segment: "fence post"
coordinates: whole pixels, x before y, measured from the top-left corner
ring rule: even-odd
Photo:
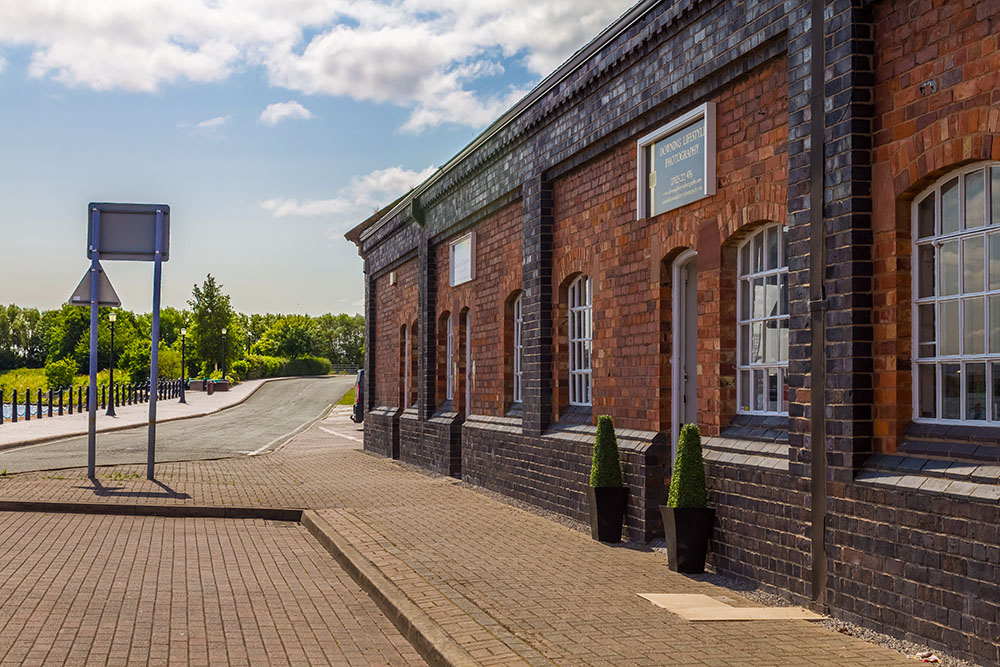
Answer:
[[[59,400],[58,415],[61,416],[64,414],[64,389],[60,387],[59,394]]]
[[[83,393],[83,386],[77,388],[77,411],[82,413],[83,409],[83,397],[82,399]]]
[[[52,418],[53,414],[53,391],[51,386],[48,391],[48,417]]]
[[[26,389],[24,393],[25,397],[25,421],[30,421],[31,394],[30,389]]]
[[[36,418],[41,419],[43,415],[42,412],[42,391],[40,387],[37,390],[36,413]]]
[[[17,391],[15,387],[12,391],[12,403],[11,401],[12,408],[11,423],[17,423]]]
[[[2,425],[4,421],[4,397],[5,389],[0,385],[0,425]]]

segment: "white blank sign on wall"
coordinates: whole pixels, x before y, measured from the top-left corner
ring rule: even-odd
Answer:
[[[456,286],[470,281],[475,278],[475,232],[471,232],[450,243],[450,286]]]

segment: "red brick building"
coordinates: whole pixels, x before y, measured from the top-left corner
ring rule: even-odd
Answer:
[[[586,516],[585,490],[597,414],[614,416],[630,495],[627,524],[633,539],[655,539],[677,427],[691,421],[701,425],[716,519],[710,558],[717,569],[753,579],[797,602],[980,660],[1000,663],[1000,2],[993,0],[836,1],[732,3],[646,0],[605,30],[420,187],[349,233],[366,261],[367,449],[463,479],[578,518]]]

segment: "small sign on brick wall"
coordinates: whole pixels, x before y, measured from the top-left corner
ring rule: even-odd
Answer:
[[[706,103],[639,140],[637,154],[637,205],[638,219],[654,216],[686,205],[716,193],[715,165],[715,103]]]
[[[450,243],[450,286],[456,286],[470,281],[475,278],[475,232],[471,232]]]

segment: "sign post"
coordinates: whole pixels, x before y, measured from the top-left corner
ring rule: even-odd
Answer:
[[[90,381],[88,396],[88,478],[95,479],[96,437],[97,381],[97,365],[99,297],[100,279],[99,248],[96,244],[96,240],[100,238],[100,210],[93,207],[91,218],[92,237],[95,243],[91,247],[92,262],[90,272],[90,338],[89,369]]]
[[[156,218],[155,227],[155,243],[152,316],[152,342],[151,351],[149,417],[147,453],[147,479],[154,480],[156,411],[158,392],[158,347],[160,335],[160,305],[164,217],[162,209],[157,209],[155,213]]]
[[[91,312],[90,365],[90,388],[88,392],[88,408],[89,412],[88,427],[88,476],[93,479],[94,475],[96,441],[96,409],[97,405],[96,386],[96,370],[97,321],[100,306],[118,307],[122,304],[99,262],[99,252],[92,252],[92,265],[68,301],[69,305],[90,305]],[[95,209],[92,213],[91,226],[100,226],[100,212]]]
[[[154,261],[154,270],[148,442],[147,451],[147,479],[154,480],[156,409],[158,386],[158,353],[160,326],[160,304],[162,265],[169,257],[169,205],[90,203],[88,207],[88,256],[91,260],[91,268],[69,301],[74,305],[90,304],[91,310],[90,365],[90,386],[88,394],[89,421],[88,438],[88,477],[95,478],[96,438],[98,310],[100,305],[121,306],[119,301],[99,262],[100,257],[110,260]]]

